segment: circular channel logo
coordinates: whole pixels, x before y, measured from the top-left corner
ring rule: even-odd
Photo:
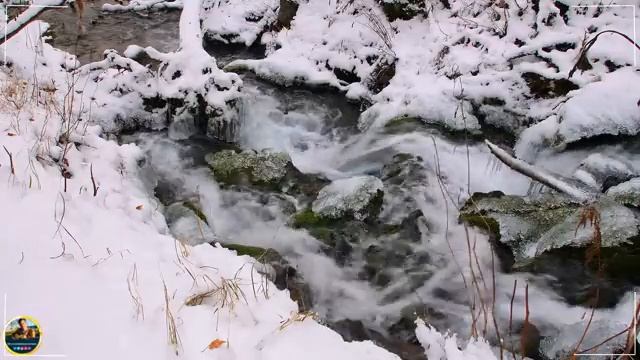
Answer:
[[[4,340],[7,350],[14,355],[29,355],[35,353],[40,343],[41,337],[41,330],[37,321],[33,318],[29,316],[21,316],[13,319],[5,325],[4,334]]]

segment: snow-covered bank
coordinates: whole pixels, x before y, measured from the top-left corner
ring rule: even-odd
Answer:
[[[329,85],[346,92],[349,97],[369,99],[374,105],[363,114],[363,124],[382,123],[400,116],[418,117],[427,122],[441,124],[453,129],[477,129],[480,122],[518,134],[530,126],[559,113],[563,126],[554,129],[556,144],[600,134],[636,134],[638,120],[637,99],[632,96],[608,97],[599,96],[600,92],[622,92],[620,77],[630,84],[640,83],[640,76],[635,68],[639,50],[619,35],[606,32],[589,50],[578,71],[568,77],[582,50],[582,43],[604,30],[615,30],[634,38],[634,13],[639,13],[638,5],[621,1],[599,8],[586,1],[577,2],[542,0],[536,5],[521,6],[516,3],[481,1],[450,1],[450,9],[435,1],[424,12],[409,20],[398,20],[388,23],[378,4],[372,0],[350,2],[311,0],[302,1],[290,29],[264,33],[261,40],[268,48],[266,59],[240,60],[230,64],[229,69],[247,68],[268,79],[284,84],[299,83]],[[603,109],[619,109],[613,119],[590,110],[593,106]],[[383,65],[394,62],[389,74]],[[594,124],[586,131],[585,123]],[[382,80],[381,88],[374,86]]]

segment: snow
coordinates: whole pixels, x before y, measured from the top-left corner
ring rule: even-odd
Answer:
[[[212,0],[206,0],[203,4],[203,20],[202,28],[206,35],[213,39],[227,43],[239,43],[249,46],[255,42],[260,34],[264,31],[276,20],[279,3],[278,0],[265,0],[261,1],[247,0],[226,0],[222,1]]]
[[[302,2],[290,28],[265,33],[260,41],[267,46],[267,58],[255,60],[238,60],[228,65],[229,70],[249,69],[262,77],[284,85],[300,84],[332,86],[344,92],[348,97],[365,100],[373,105],[362,115],[361,128],[379,125],[400,116],[418,117],[427,123],[441,125],[454,130],[478,130],[481,119],[494,126],[518,134],[529,127],[552,116],[558,116],[561,124],[556,141],[567,142],[604,133],[633,135],[638,132],[638,110],[634,98],[639,81],[632,81],[637,75],[631,66],[634,62],[633,46],[618,36],[606,34],[591,49],[587,56],[593,68],[585,72],[577,71],[570,80],[582,88],[564,95],[542,99],[532,96],[521,74],[529,72],[554,80],[566,79],[579,53],[586,29],[613,29],[629,35],[633,34],[633,9],[622,7],[568,9],[566,23],[553,0],[541,0],[537,14],[531,6],[521,9],[514,5],[503,7],[498,3],[485,1],[468,2],[452,0],[450,10],[434,4],[427,5],[426,13],[407,21],[399,20],[389,23],[376,4],[370,0],[345,3],[338,1],[310,0]],[[395,59],[395,73],[388,85],[378,93],[370,87],[378,65]],[[356,82],[344,82],[333,69],[345,70],[355,76]],[[623,68],[607,75],[606,61]],[[497,108],[486,103],[491,98],[504,102],[504,106]],[[237,12],[250,11],[252,5],[238,4]],[[239,34],[244,34],[245,27],[232,23]],[[220,18],[211,16],[204,22],[214,22]]]
[[[336,180],[321,189],[312,205],[312,210],[319,215],[331,218],[339,218],[351,212],[356,219],[364,219],[368,214],[363,213],[367,208],[373,199],[383,187],[382,181],[376,177],[366,176],[356,176],[349,178]]]
[[[442,334],[430,326],[425,323],[421,318],[416,321],[417,326],[416,333],[419,342],[425,349],[425,354],[429,360],[497,360],[498,358],[493,352],[491,346],[485,341],[481,339],[473,339],[460,349],[457,342],[457,338],[455,334]]]
[[[181,9],[183,5],[183,0],[129,0],[127,4],[104,4],[102,9],[106,11],[137,11],[150,10]]]
[[[639,105],[640,97],[640,71],[629,68],[625,68],[603,76],[601,81],[590,84],[584,87],[581,92],[577,94],[566,102],[559,114],[558,141],[568,143],[582,139],[599,135],[637,135],[640,131],[640,109]]]

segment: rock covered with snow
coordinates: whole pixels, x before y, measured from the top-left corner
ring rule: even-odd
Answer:
[[[333,182],[321,189],[312,205],[312,211],[320,216],[334,219],[351,216],[358,220],[363,220],[379,212],[383,194],[383,184],[381,180],[376,177],[365,175],[331,181]]]
[[[540,237],[560,221],[576,211],[578,205],[570,199],[564,197],[546,196],[534,199],[495,192],[487,194],[474,194],[466,203],[460,212],[461,219],[494,235],[496,239],[510,247],[517,262],[533,256]]]
[[[498,193],[491,194],[474,194],[462,209],[460,215],[463,220],[495,235],[498,240],[510,247],[517,262],[534,258],[550,250],[568,247],[587,247],[593,241],[593,226],[579,226],[582,215],[585,210],[574,201],[557,195],[547,195],[534,199]],[[601,246],[613,248],[630,244],[632,239],[640,233],[640,214],[604,195],[592,205],[598,212],[600,217],[600,228],[602,239]]]
[[[628,181],[612,187],[607,190],[606,194],[614,199],[618,202],[625,205],[629,206],[640,207],[640,177],[632,179]]]
[[[624,206],[607,197],[602,197],[592,205],[598,212],[600,217],[601,247],[606,248],[613,248],[632,243],[632,239],[640,234],[640,217],[638,212]],[[555,225],[541,236],[538,242],[533,256],[539,255],[549,250],[566,247],[586,247],[593,242],[594,228],[588,223],[584,226],[579,225],[584,209],[578,209]]]
[[[601,80],[587,85],[563,105],[559,113],[558,142],[569,143],[585,138],[601,135],[634,135],[640,132],[640,79],[640,71],[629,68],[625,68],[602,76]]]
[[[202,25],[206,38],[226,43],[238,43],[248,46],[252,45],[258,37],[263,32],[277,20],[279,0],[252,1],[254,0],[226,0],[222,1],[214,0],[204,0],[201,16],[203,20]]]
[[[236,74],[225,72],[218,68],[216,61],[203,49],[200,22],[201,1],[190,1],[185,3],[180,20],[180,48],[173,52],[163,53],[153,48],[130,45],[122,56],[113,50],[106,51],[104,60],[82,66],[78,72],[94,81],[97,89],[93,100],[98,102],[98,107],[106,119],[102,120],[107,131],[117,131],[133,125],[129,117],[140,118],[147,122],[154,122],[150,126],[142,123],[143,127],[158,129],[173,123],[174,132],[182,138],[199,131],[224,141],[233,142],[235,138],[238,116],[238,104],[242,82]],[[160,63],[157,70],[141,65],[133,59],[142,55]],[[138,1],[127,6],[160,6],[161,2],[150,2]],[[182,2],[176,2],[171,6],[182,6]]]

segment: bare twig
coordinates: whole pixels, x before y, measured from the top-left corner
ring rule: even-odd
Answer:
[[[93,196],[96,197],[99,188],[96,184],[93,172],[93,166],[91,163],[90,168],[90,175],[93,188]]]
[[[622,37],[629,42],[639,50],[640,50],[640,45],[634,42],[634,40],[627,35],[618,31],[614,30],[603,30],[597,34],[591,39],[586,42],[583,47],[578,57],[576,63],[570,71],[568,76],[570,79],[577,69],[579,65],[585,60],[586,60],[586,56],[588,51],[596,42],[601,35],[608,33],[612,33],[618,35]]]
[[[509,324],[509,329],[508,327],[509,335],[509,339],[513,338],[512,337],[513,312],[513,306],[517,284],[517,279],[514,279],[514,283],[510,303]],[[515,351],[513,347],[514,346],[510,346],[513,357],[514,360],[518,359],[517,358]]]
[[[10,163],[11,174],[15,176],[15,170],[12,153],[3,145],[3,147],[5,151],[9,157]]]

